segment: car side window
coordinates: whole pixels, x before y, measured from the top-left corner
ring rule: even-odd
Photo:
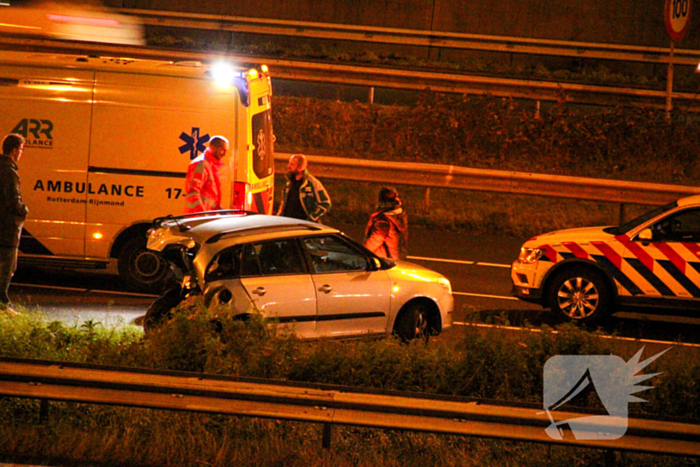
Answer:
[[[209,264],[205,276],[205,281],[209,282],[219,280],[232,279],[239,276],[240,266],[240,246],[237,246],[225,249],[218,253]]]
[[[671,215],[656,223],[652,226],[653,241],[682,242],[700,242],[700,209],[689,209]]]
[[[246,276],[293,274],[304,273],[305,269],[304,264],[295,240],[293,239],[282,239],[273,241],[254,243],[245,245],[243,249],[241,275]]]
[[[304,245],[310,255],[315,273],[322,273],[364,270],[368,269],[368,264],[366,256],[335,236],[327,236],[325,237],[316,237],[308,238],[303,240]]]

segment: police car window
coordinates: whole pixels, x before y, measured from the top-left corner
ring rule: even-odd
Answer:
[[[656,223],[652,226],[653,240],[656,241],[682,242],[700,242],[700,209],[689,209],[671,215]]]
[[[316,237],[304,239],[304,244],[310,255],[315,273],[323,273],[338,272],[358,270],[366,270],[368,267],[367,257],[356,250],[336,236],[329,236],[325,237]]]
[[[611,227],[604,229],[604,231],[613,235],[619,235],[624,234],[655,217],[678,206],[676,201],[675,201],[666,205],[659,207],[644,214],[626,223],[616,227]]]
[[[240,246],[226,249],[217,254],[210,263],[205,274],[205,281],[207,282],[230,279],[238,277],[240,269]]]
[[[291,274],[305,273],[305,268],[304,263],[294,238],[273,241],[249,244],[245,245],[243,250],[241,276],[247,276]]]

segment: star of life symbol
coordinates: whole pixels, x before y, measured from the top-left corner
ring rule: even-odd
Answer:
[[[200,128],[194,127],[192,129],[191,136],[183,132],[178,138],[186,143],[178,148],[181,154],[190,151],[190,160],[194,159],[202,152],[206,150],[205,144],[211,139],[208,133],[200,137]]]
[[[563,427],[568,426],[576,440],[612,440],[621,438],[626,432],[628,427],[628,402],[646,402],[645,400],[631,395],[654,387],[636,385],[662,373],[636,375],[643,369],[669,350],[669,348],[647,359],[640,362],[644,346],[627,362],[615,355],[573,356],[554,356],[547,360],[544,369],[544,390],[543,405],[551,423],[545,430],[550,439],[563,440],[568,434]],[[595,415],[563,419],[565,414],[559,415],[556,411],[576,397],[589,397],[595,394],[609,415]]]
[[[262,129],[258,131],[257,138],[257,148],[258,156],[261,160],[265,160],[267,152],[265,134]]]

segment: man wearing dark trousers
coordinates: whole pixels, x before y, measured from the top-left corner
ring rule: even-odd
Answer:
[[[24,147],[24,138],[17,134],[9,134],[3,140],[2,149],[3,153],[0,157],[0,310],[14,314],[18,313],[11,308],[8,292],[11,279],[16,269],[18,249],[22,228],[29,210],[22,200],[17,162],[21,159]]]

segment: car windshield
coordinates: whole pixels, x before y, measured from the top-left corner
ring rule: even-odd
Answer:
[[[607,233],[614,235],[619,235],[624,234],[653,218],[678,206],[676,201],[657,208],[619,226],[613,227],[609,227],[604,230]]]

